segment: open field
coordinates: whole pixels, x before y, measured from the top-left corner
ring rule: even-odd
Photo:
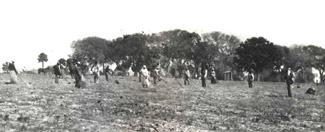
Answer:
[[[300,89],[295,88],[292,90],[294,98],[290,98],[286,97],[287,93],[285,82],[254,82],[254,88],[249,89],[246,82],[242,81],[235,82],[229,81],[220,81],[215,85],[208,84],[207,88],[201,88],[199,80],[192,80],[190,86],[179,86],[175,79],[168,78],[166,83],[162,81],[150,88],[142,88],[136,77],[112,77],[110,82],[103,81],[99,84],[90,83],[90,87],[83,89],[75,89],[72,79],[61,80],[59,85],[54,83],[54,79],[48,76],[28,74],[22,74],[21,77],[27,82],[32,82],[32,87],[28,87],[23,83],[15,85],[6,85],[5,82],[9,80],[9,75],[5,74],[0,74],[0,131],[57,131],[88,132],[137,131],[249,131],[265,131],[284,132],[291,131],[298,132],[325,131],[325,89],[324,85],[307,84],[302,84]],[[304,93],[309,87],[313,87],[317,90],[316,95],[307,95]],[[179,83],[183,83],[183,79],[178,79]],[[113,83],[117,79],[121,84]],[[102,75],[101,80],[105,80]]]

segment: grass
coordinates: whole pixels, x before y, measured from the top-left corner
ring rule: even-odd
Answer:
[[[209,84],[205,89],[200,86],[200,80],[192,80],[190,85],[179,86],[175,79],[167,78],[167,83],[161,82],[149,88],[142,88],[136,77],[112,77],[109,82],[103,81],[98,84],[92,83],[91,76],[88,77],[91,82],[87,88],[81,89],[74,88],[73,80],[69,79],[60,80],[60,84],[54,84],[54,78],[50,76],[27,74],[22,74],[21,77],[27,82],[32,82],[32,87],[26,87],[24,83],[13,85],[7,85],[3,83],[9,80],[9,75],[0,74],[0,131],[87,131],[91,132],[96,131],[102,132],[123,131],[275,131],[279,132],[292,131],[325,131],[325,90],[323,85],[317,85],[309,83],[301,84],[301,88],[292,90],[293,94],[292,98],[285,97],[287,94],[285,82],[254,82],[254,88],[248,88],[247,82],[239,81],[220,81],[214,85]],[[308,95],[304,93],[309,87],[313,87],[317,89],[316,95]],[[121,84],[113,83],[117,79]],[[182,79],[177,80],[182,83]],[[103,76],[99,79],[104,80]]]

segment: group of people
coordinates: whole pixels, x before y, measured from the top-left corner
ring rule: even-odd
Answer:
[[[67,62],[67,66],[69,69],[71,75],[72,76],[70,77],[75,79],[75,87],[77,88],[81,88],[82,86],[82,82],[84,78],[80,62],[73,59],[68,59]],[[149,82],[150,73],[147,68],[144,64],[139,72],[141,80],[141,83],[143,87],[150,87],[150,80]],[[15,66],[15,62],[13,61],[8,65],[8,69],[10,77],[10,82],[7,83],[10,84],[16,84],[18,81],[18,77],[17,75],[18,73]],[[55,76],[55,83],[59,83],[59,79],[64,77],[63,76],[63,71],[65,67],[62,63],[58,62],[57,64],[53,66],[53,68]],[[292,71],[291,68],[288,68],[285,77],[286,82],[288,91],[288,96],[291,97],[291,84],[293,84],[293,80],[294,76]],[[94,76],[94,83],[98,83],[99,82],[100,72],[100,67],[98,62],[94,60],[94,63],[91,68],[92,73]],[[203,64],[202,63],[201,71],[201,75],[202,87],[206,87],[206,83],[205,81],[207,77],[208,72],[207,71],[207,66]],[[155,84],[162,79],[159,73],[161,71],[159,70],[158,66],[154,68],[152,73],[154,81],[153,83]],[[183,75],[184,81],[184,85],[190,85],[190,81],[191,76],[189,68],[185,68]],[[250,69],[247,76],[248,87],[251,88],[253,87],[254,75]],[[109,81],[109,74],[113,75],[113,72],[109,67],[108,65],[104,70],[106,81]],[[217,83],[216,74],[213,68],[211,70],[211,84],[213,84]]]
[[[147,68],[146,65],[143,65],[140,71],[139,71],[141,83],[143,87],[150,87],[150,80],[149,82],[150,73]],[[159,66],[157,66],[152,70],[152,74],[151,74],[154,80],[153,79],[153,84],[157,84],[158,81],[165,80],[161,77],[160,73],[160,69]],[[207,66],[203,65],[201,69],[201,73],[202,87],[206,87],[206,81],[208,73]],[[190,85],[191,73],[189,68],[185,68],[185,69],[182,74],[184,81],[184,85]],[[215,69],[211,69],[211,84],[215,84],[217,83],[216,74],[214,70]],[[179,83],[178,81],[179,85],[182,85]]]

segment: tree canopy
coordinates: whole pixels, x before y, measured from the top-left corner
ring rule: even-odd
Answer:
[[[42,68],[44,68],[44,62],[47,62],[48,60],[48,56],[44,53],[40,53],[38,57],[38,62],[42,62]]]
[[[279,71],[283,66],[290,67],[295,70],[313,67],[317,69],[323,74],[324,68],[324,48],[313,46],[305,46],[295,45],[291,47],[282,46],[274,44],[263,37],[256,37],[248,38],[243,42],[236,36],[227,34],[220,32],[214,32],[199,34],[195,32],[189,32],[185,30],[177,29],[150,34],[140,33],[128,34],[109,40],[97,37],[89,37],[75,41],[70,45],[73,50],[72,58],[82,62],[93,63],[95,60],[102,64],[115,62],[120,70],[126,71],[130,68],[137,73],[143,65],[146,65],[151,72],[158,65],[169,73],[177,71],[180,77],[185,67],[194,68],[194,75],[199,75],[199,69],[202,63],[207,64],[209,70],[215,68],[218,79],[224,79],[222,75],[224,71],[244,71],[253,70],[258,74],[264,71]]]
[[[273,67],[282,57],[282,54],[276,54],[279,53],[279,48],[278,48],[271,42],[262,37],[254,37],[249,39],[248,39],[244,42],[239,45],[241,46],[236,49],[236,55],[234,59],[234,61],[236,64],[237,68],[247,71],[249,70],[253,70],[258,73],[263,71],[263,69],[269,66]]]

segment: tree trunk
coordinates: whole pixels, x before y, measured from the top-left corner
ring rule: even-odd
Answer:
[[[44,61],[42,61],[42,69],[44,69]]]

